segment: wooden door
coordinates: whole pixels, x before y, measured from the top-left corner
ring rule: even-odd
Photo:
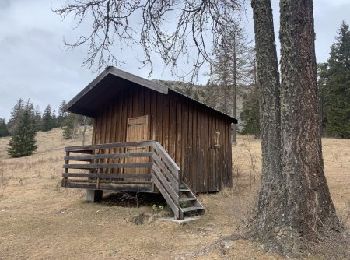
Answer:
[[[127,134],[126,141],[129,142],[139,142],[149,140],[150,138],[149,115],[144,115],[144,116],[132,118],[128,118],[127,130]],[[142,163],[149,162],[149,157],[131,157],[126,159],[128,163]],[[131,153],[148,152],[150,147],[128,147],[126,152]],[[150,173],[149,169],[143,168],[136,168],[134,173],[138,173],[142,174],[146,173]]]

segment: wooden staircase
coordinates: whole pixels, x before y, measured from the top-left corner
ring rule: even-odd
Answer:
[[[180,186],[179,195],[180,193],[179,204],[184,216],[187,215],[202,215],[205,213],[205,209],[202,205],[198,200],[194,193],[189,188],[185,183],[181,183]]]
[[[66,147],[66,152],[63,177],[61,184],[62,187],[71,188],[78,188],[98,190],[160,192],[173,212],[175,220],[183,220],[186,216],[201,215],[205,213],[205,209],[198,200],[195,195],[187,185],[181,181],[180,168],[162,146],[161,144],[155,141],[146,141],[144,142],[134,142],[112,143],[87,146],[78,146]],[[148,152],[129,153],[127,147],[149,147]],[[135,158],[142,157],[141,162],[131,162],[125,159],[130,157]],[[148,174],[135,174],[140,168],[149,169]],[[83,172],[70,173],[69,169],[85,170],[89,173]],[[73,164],[69,161],[79,161],[85,163]],[[130,168],[135,173],[129,173]],[[150,159],[145,161],[145,157]],[[74,153],[72,157],[70,153]]]
[[[154,148],[154,152],[152,156],[153,161],[152,170],[152,181],[163,196],[172,210],[174,214],[175,219],[181,220],[185,218],[185,216],[197,214],[204,214],[205,210],[189,187],[185,183],[181,182],[180,177],[180,169],[176,163],[159,143],[155,141],[153,148]]]

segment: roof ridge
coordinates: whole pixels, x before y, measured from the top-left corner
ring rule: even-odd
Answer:
[[[226,116],[232,120],[232,122],[237,123],[237,120],[229,115],[207,105],[184,94],[154,80],[146,79],[142,77],[135,75],[112,66],[107,66],[101,73],[82,90],[74,97],[69,101],[67,106],[69,111],[74,112],[74,108],[80,99],[81,99],[85,96],[91,91],[105,78],[109,75],[113,75],[114,76],[128,81],[133,83],[147,88],[158,92],[162,94],[168,94],[169,90],[191,100],[191,101],[195,102],[200,105],[205,107],[225,116]]]

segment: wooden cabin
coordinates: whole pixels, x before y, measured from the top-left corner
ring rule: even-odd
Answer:
[[[202,206],[195,201],[195,193],[219,191],[223,188],[232,186],[232,164],[231,125],[237,120],[159,83],[136,76],[113,67],[108,67],[103,72],[68,103],[68,111],[94,118],[92,146],[82,146],[66,147],[65,170],[61,186],[75,188],[84,188],[97,191],[104,190],[116,190],[160,191],[167,201],[173,197],[175,204],[181,203],[181,196],[187,192],[186,201],[193,200],[194,204],[193,208]],[[184,213],[179,206],[174,212],[176,218],[182,218]],[[74,169],[84,169],[88,173],[70,173]],[[75,160],[85,162],[78,164],[71,164]],[[172,192],[166,192],[167,188],[173,188]]]

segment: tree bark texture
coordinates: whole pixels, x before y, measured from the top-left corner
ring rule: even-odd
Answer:
[[[282,161],[283,184],[281,187],[284,191],[284,214],[280,224],[293,232],[297,236],[310,240],[314,239],[324,228],[338,229],[340,226],[325,178],[321,142],[320,116],[319,101],[317,85],[317,71],[314,41],[315,37],[313,19],[313,0],[280,0],[280,7],[281,72],[282,76],[281,91],[281,134],[283,146]]]
[[[281,166],[281,143],[280,120],[280,90],[278,66],[278,62],[275,43],[275,37],[271,4],[271,0],[252,0],[251,3],[254,13],[254,23],[256,50],[257,84],[260,95],[260,103],[262,162],[262,172],[261,189],[259,195],[257,211],[255,220],[256,234],[261,239],[269,239],[279,217],[282,213],[282,204],[283,202],[280,187],[282,185]]]

